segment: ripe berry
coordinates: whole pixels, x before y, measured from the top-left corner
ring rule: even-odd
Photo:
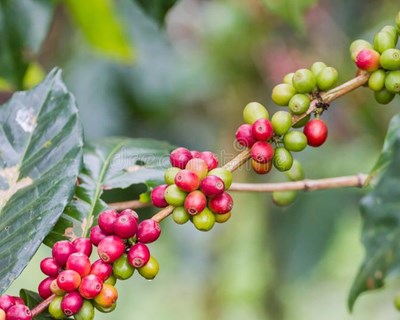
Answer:
[[[41,261],[40,266],[41,271],[46,275],[50,277],[56,278],[59,273],[62,269],[57,263],[54,258],[48,257],[46,258],[45,258]]]
[[[186,166],[185,169],[193,172],[198,176],[200,180],[204,179],[205,176],[206,178],[208,171],[208,166],[206,162],[203,159],[199,158],[194,158],[189,161]]]
[[[380,59],[380,63],[381,67],[387,70],[396,70],[400,68],[400,50],[398,49],[389,49],[384,51],[381,55]]]
[[[204,160],[206,163],[209,171],[214,169],[218,167],[218,160],[217,156],[213,153],[209,151],[205,151],[200,153],[200,159]]]
[[[91,268],[91,264],[89,259],[88,256],[83,253],[75,253],[70,255],[67,261],[66,265],[66,269],[76,271],[81,277],[85,276],[89,273]]]
[[[2,309],[7,312],[9,308],[15,305],[15,298],[9,295],[5,294],[5,295],[0,296],[0,309]]]
[[[156,221],[152,219],[146,219],[141,222],[138,227],[137,236],[138,241],[142,243],[150,243],[156,241],[159,237],[161,233],[161,229],[159,223]]]
[[[253,170],[258,174],[267,174],[272,168],[272,161],[269,161],[265,163],[261,163],[256,161],[253,159],[251,159],[251,165]]]
[[[128,239],[132,237],[136,234],[138,225],[137,221],[134,217],[133,215],[123,214],[125,215],[119,215],[117,219],[114,224],[114,234],[122,239]]]
[[[193,157],[191,153],[188,149],[181,147],[179,147],[171,152],[170,157],[170,162],[173,167],[177,167],[181,169],[184,169],[189,160],[191,160]]]
[[[283,141],[285,148],[290,151],[298,152],[303,150],[307,145],[307,138],[304,133],[297,131],[292,131],[284,135]]]
[[[317,77],[317,85],[320,90],[325,91],[326,91],[334,87],[337,82],[338,78],[338,73],[336,69],[332,67],[327,67],[320,71],[320,72]]]
[[[54,279],[54,278],[47,277],[39,283],[38,287],[38,291],[39,295],[42,299],[46,299],[52,295],[53,294],[51,290],[51,284]]]
[[[7,310],[6,317],[7,320],[31,320],[32,318],[32,314],[28,307],[24,305],[18,304],[11,307]]]
[[[290,84],[282,83],[275,86],[272,91],[271,97],[274,103],[280,106],[287,106],[290,100],[296,93],[296,89]]]
[[[135,220],[137,223],[139,220],[139,216],[137,212],[131,209],[124,209],[124,210],[120,212],[120,216],[125,215],[132,216]]]
[[[152,256],[151,256],[148,262],[142,267],[138,269],[139,274],[145,278],[145,279],[150,280],[154,279],[157,274],[158,274],[159,270],[159,265],[156,259]]]
[[[321,145],[326,141],[328,133],[328,129],[324,121],[323,121],[319,119],[313,119],[306,124],[303,131],[307,138],[307,144],[313,147],[317,147]]]
[[[76,251],[75,247],[69,241],[65,240],[61,241],[59,241],[55,243],[52,249],[52,255],[55,260],[59,266],[64,267],[69,256]]]
[[[252,130],[252,126],[248,124],[242,124],[237,130],[235,134],[236,139],[239,144],[246,147],[251,147],[257,140],[254,135]]]
[[[191,150],[190,152],[193,158],[200,158],[201,152],[200,152],[196,150]]]
[[[291,113],[294,114],[299,115],[305,113],[308,109],[310,105],[310,98],[305,94],[295,94],[290,100],[288,106]]]
[[[81,308],[83,304],[83,299],[79,293],[77,292],[70,292],[65,295],[62,300],[61,304],[61,308],[63,312],[66,316],[70,316],[76,314]]]
[[[97,245],[101,242],[100,241],[107,237],[107,234],[103,232],[99,226],[98,225],[91,228],[89,237],[91,242],[94,246],[99,246]]]
[[[135,268],[131,265],[130,264],[127,258],[127,254],[123,254],[122,256],[113,263],[113,273],[116,278],[120,280],[124,280],[128,279],[133,275]]]
[[[298,160],[294,160],[292,166],[290,170],[286,172],[286,174],[291,181],[296,181],[303,180],[305,176],[304,171],[301,164]]]
[[[287,133],[291,127],[292,125],[292,117],[290,113],[285,111],[278,111],[272,116],[271,121],[272,126],[274,131],[277,135],[283,135]]]
[[[76,290],[79,286],[81,282],[81,277],[76,271],[72,270],[64,270],[58,275],[57,279],[57,283],[60,289],[64,290],[66,292],[70,292]]]
[[[385,87],[389,92],[394,93],[400,93],[400,71],[398,70],[394,71],[389,71],[385,79]]]
[[[182,206],[186,197],[187,193],[178,188],[175,184],[168,186],[166,190],[165,191],[165,198],[168,204],[176,207],[178,206]]]
[[[91,301],[85,300],[84,300],[83,304],[79,312],[74,315],[74,319],[77,320],[93,320],[95,315],[94,308],[94,307]]]
[[[215,175],[209,175],[202,180],[200,186],[201,191],[208,197],[213,197],[218,195],[222,193],[225,189],[225,185],[222,179]]]
[[[286,149],[282,147],[279,147],[275,149],[275,154],[273,159],[273,163],[276,169],[283,172],[289,170],[292,166],[293,162],[293,158],[290,152]]]
[[[384,70],[380,69],[376,70],[377,71],[372,72],[369,78],[368,83],[369,88],[373,90],[374,91],[378,91],[382,90],[385,86],[385,82],[386,74]]]
[[[198,189],[198,188],[200,184],[200,180],[198,176],[193,172],[188,170],[181,170],[175,177],[175,184],[182,190],[186,192],[190,192]]]
[[[169,205],[165,199],[165,190],[167,189],[168,185],[169,184],[163,184],[165,185],[160,185],[154,188],[151,193],[151,200],[154,206],[159,208],[163,208]]]
[[[56,296],[51,302],[48,308],[48,310],[53,319],[64,319],[65,317],[65,313],[64,315],[62,308],[61,310],[61,305],[63,298],[63,296]]]
[[[82,297],[86,299],[92,299],[99,294],[102,289],[103,285],[103,281],[96,275],[92,274],[90,274],[82,278],[81,284],[79,288],[79,292]]]
[[[150,252],[148,248],[145,244],[140,243],[136,243],[138,244],[133,245],[129,251],[128,254],[127,258],[130,265],[136,268],[139,268],[145,265],[148,261],[150,257]]]
[[[313,91],[316,86],[317,82],[316,77],[310,70],[303,68],[305,69],[300,69],[296,71],[293,77],[293,86],[299,94],[300,93],[308,93]]]
[[[25,301],[21,298],[17,296],[13,296],[13,297],[15,301],[15,305],[25,305]]]
[[[266,163],[272,159],[274,154],[274,150],[271,144],[261,141],[257,141],[252,147],[250,151],[251,155],[252,158],[258,162],[262,163]]]
[[[372,49],[362,49],[358,54],[355,61],[358,68],[369,72],[372,72],[380,68],[380,54],[376,51]]]
[[[112,263],[116,260],[124,253],[125,249],[125,245],[124,243],[119,237],[115,236],[108,236],[101,241],[98,246],[98,254],[99,256],[104,262],[108,263]]]
[[[215,222],[218,223],[224,223],[230,219],[231,217],[231,212],[229,212],[225,214],[214,214],[215,218]]]
[[[324,63],[318,61],[313,63],[310,69],[311,71],[315,76],[316,77],[318,77],[319,73],[325,68],[328,66]]]
[[[243,111],[243,118],[246,123],[251,125],[252,124],[257,120],[263,118],[268,120],[269,116],[267,109],[261,104],[257,102],[249,102],[245,107]]]
[[[273,202],[278,206],[283,206],[281,207],[287,206],[291,204],[296,200],[297,196],[297,192],[295,191],[280,191],[278,192],[273,192],[272,197]]]
[[[187,212],[191,215],[195,215],[202,211],[206,207],[207,203],[207,201],[206,197],[203,192],[197,190],[188,194],[188,195],[185,200],[184,205],[185,208]]]
[[[212,229],[215,224],[215,215],[210,209],[206,208],[203,211],[196,215],[192,218],[193,225],[200,231],[208,231]]]
[[[390,92],[385,88],[383,89],[375,92],[374,95],[376,101],[381,104],[387,104],[391,102],[395,96],[395,94],[391,92]]]
[[[226,192],[222,193],[222,194],[210,199],[208,205],[209,209],[211,209],[214,213],[219,214],[224,214],[232,210],[233,204],[233,200],[229,193]]]
[[[109,264],[100,259],[94,262],[91,267],[90,274],[92,274],[96,275],[103,281],[104,281],[108,278],[109,278],[112,273],[112,266]]]
[[[99,215],[98,220],[98,224],[101,229],[104,233],[108,235],[112,235],[114,232],[114,224],[118,217],[118,215],[117,211],[113,210],[106,210]]]
[[[104,284],[102,289],[100,293],[94,298],[94,302],[98,305],[104,308],[108,308],[110,307],[117,301],[118,297],[118,292],[114,286],[109,284]]]
[[[188,221],[189,221],[191,216],[188,213],[184,207],[176,207],[173,212],[172,215],[174,222],[178,224],[184,224]]]
[[[90,239],[81,237],[80,238],[76,238],[72,243],[74,246],[76,250],[76,252],[80,252],[85,254],[86,256],[90,257],[92,252],[92,245]]]
[[[380,53],[382,53],[387,50],[393,48],[395,48],[396,44],[396,40],[390,33],[383,31],[379,31],[374,37],[374,49]]]
[[[255,138],[262,141],[271,139],[273,135],[273,130],[271,122],[267,119],[259,119],[253,123],[252,127],[252,131]]]
[[[353,41],[350,46],[350,50],[351,56],[353,61],[356,61],[356,59],[360,51],[364,49],[373,49],[373,48],[372,44],[364,40],[360,39]]]

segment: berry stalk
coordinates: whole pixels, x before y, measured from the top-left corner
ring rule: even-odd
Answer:
[[[47,309],[50,304],[56,296],[54,293],[53,295],[52,295],[43,301],[34,308],[31,310],[32,316],[33,319],[35,317]]]

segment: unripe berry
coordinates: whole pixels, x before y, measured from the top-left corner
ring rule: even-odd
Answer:
[[[298,93],[308,93],[313,91],[316,86],[317,82],[316,77],[310,70],[304,68],[296,71],[293,77],[293,87],[295,88]]]
[[[79,293],[77,292],[70,292],[65,295],[62,300],[61,304],[61,308],[63,312],[66,316],[70,316],[76,314],[81,308],[83,304],[83,299]]]
[[[113,235],[114,233],[114,224],[118,217],[118,212],[114,210],[106,210],[99,215],[98,220],[98,224],[101,229],[105,234],[109,235]]]
[[[338,78],[338,73],[336,69],[332,67],[327,67],[320,71],[320,72],[317,77],[317,85],[320,90],[325,91],[326,91],[334,87],[337,82]]]
[[[2,309],[7,312],[9,308],[15,305],[15,298],[9,295],[5,294],[0,296],[0,309]]]
[[[291,181],[296,181],[303,180],[305,176],[304,171],[301,164],[298,160],[294,160],[292,166],[290,170],[286,172],[286,174]]]
[[[124,243],[119,237],[115,236],[108,236],[101,241],[98,246],[98,254],[99,256],[104,262],[108,263],[112,263],[116,260],[124,253],[125,249],[125,245]]]
[[[202,159],[200,158],[194,158],[189,161],[186,166],[185,169],[193,172],[198,176],[200,180],[207,176],[208,170],[208,166],[206,162]]]
[[[310,69],[311,71],[315,76],[316,77],[318,77],[319,73],[325,68],[328,66],[324,63],[319,61],[313,63]]]
[[[311,115],[312,114],[308,114],[308,115],[299,120],[291,126],[294,128],[300,128],[305,126],[310,119]]]
[[[53,294],[51,290],[51,284],[54,279],[54,278],[47,277],[39,283],[38,288],[38,292],[39,296],[43,299],[47,299],[49,297]]]
[[[57,279],[55,279],[51,282],[50,289],[53,294],[54,294],[58,296],[65,295],[65,291],[63,290],[58,286]]]
[[[159,265],[156,259],[152,256],[151,256],[148,262],[142,267],[138,269],[139,274],[148,280],[151,280],[155,278],[159,271]]]
[[[297,131],[293,131],[289,132],[284,136],[283,141],[285,148],[290,151],[298,152],[303,150],[307,145],[307,138],[304,133]]]
[[[127,257],[127,254],[123,254],[120,258],[115,261],[113,265],[113,273],[116,278],[120,280],[126,280],[130,278],[133,274],[135,270],[135,268],[129,264]]]
[[[60,289],[64,290],[66,292],[71,292],[77,289],[79,286],[81,282],[81,277],[76,271],[72,270],[64,270],[58,275],[57,279],[57,283]]]
[[[400,29],[400,11],[399,11],[396,16],[396,20],[395,18],[396,22],[397,28]]]
[[[318,147],[324,143],[326,141],[328,133],[328,129],[325,123],[325,122],[320,119],[313,119],[306,124],[303,131],[307,138],[307,144],[313,147]]]
[[[350,51],[352,60],[355,61],[356,61],[357,56],[361,50],[366,49],[373,49],[373,45],[370,43],[364,40],[360,39],[353,41],[350,46]]]
[[[297,192],[295,191],[289,190],[291,191],[285,191],[273,192],[272,197],[272,199],[275,205],[283,207],[291,204],[296,200],[297,196]]]
[[[252,159],[253,159],[258,162],[262,163],[266,163],[272,159],[274,155],[274,150],[271,144],[261,141],[257,141],[252,147],[250,151]]]
[[[181,170],[175,177],[175,184],[182,190],[186,192],[190,192],[198,189],[198,188],[200,184],[200,180],[198,176],[193,172],[188,170]]]
[[[31,320],[32,318],[32,314],[28,307],[24,305],[18,304],[11,307],[7,310],[6,317],[7,320]]]
[[[48,257],[46,258],[45,258],[41,261],[40,266],[41,271],[46,275],[50,277],[56,278],[62,269],[57,263],[54,258]]]
[[[290,113],[285,111],[278,111],[272,116],[271,121],[272,126],[275,133],[275,134],[279,135],[283,135],[287,133],[291,127],[292,125],[292,117]]]
[[[388,49],[383,52],[380,57],[380,63],[381,67],[387,70],[396,70],[400,68],[400,50],[398,49]]]
[[[290,73],[289,73],[285,75],[282,82],[286,84],[288,84],[292,85],[292,81],[294,74],[294,72]]]
[[[385,87],[389,92],[394,93],[400,93],[400,70],[396,70],[396,71],[389,71],[385,79]]]
[[[369,78],[368,83],[369,88],[373,90],[374,91],[379,91],[383,89],[385,85],[385,81],[386,75],[385,71],[381,69],[375,70],[377,71],[372,72]]]
[[[163,184],[165,185],[160,185],[154,188],[151,193],[151,199],[152,203],[155,207],[162,208],[163,208],[169,205],[165,199],[165,192],[168,186],[168,184]]]
[[[271,139],[273,135],[273,130],[271,122],[267,119],[259,119],[253,123],[252,128],[252,132],[254,137],[258,140],[264,141],[267,140]]]
[[[79,288],[79,292],[82,297],[86,299],[92,299],[98,295],[101,291],[103,286],[103,282],[98,276],[93,274],[90,274],[82,278],[81,284]]]
[[[6,320],[6,312],[2,309],[0,309],[0,320]]]
[[[94,262],[91,267],[90,274],[92,274],[96,275],[103,281],[104,281],[109,278],[112,273],[112,266],[109,264],[100,259]]]
[[[194,227],[200,231],[208,231],[212,229],[215,224],[215,215],[210,209],[206,208],[203,211],[196,215],[192,217],[192,220]]]
[[[76,271],[81,277],[85,276],[90,273],[91,265],[89,258],[85,254],[81,253],[75,253],[71,255],[70,255],[67,261],[66,265],[66,269]]]
[[[225,190],[228,190],[230,187],[232,183],[232,173],[226,169],[224,168],[216,168],[211,171],[210,171],[208,175],[210,176],[214,175],[218,177],[223,181],[225,186]]]
[[[175,167],[171,167],[166,170],[164,174],[164,179],[167,184],[167,185],[171,185],[175,183],[176,182],[174,182],[176,174],[182,169]]]
[[[249,102],[245,107],[243,111],[243,118],[246,123],[251,125],[252,124],[257,120],[262,118],[267,119],[269,118],[269,114],[266,108],[261,104],[257,102]]]
[[[252,130],[252,126],[248,124],[242,124],[237,130],[235,134],[236,139],[239,144],[246,147],[251,147],[257,140],[254,135]]]
[[[271,97],[273,102],[278,105],[281,106],[287,106],[290,100],[296,93],[296,89],[290,84],[282,83],[275,86],[272,91]]]
[[[104,284],[109,284],[115,286],[115,285],[117,281],[116,277],[112,274],[104,281],[103,285]]]
[[[178,206],[182,206],[186,197],[187,193],[178,188],[179,187],[174,184],[169,186],[168,186],[166,190],[165,191],[165,198],[168,204],[176,207]]]
[[[374,37],[374,49],[380,53],[382,53],[387,50],[393,48],[395,48],[396,44],[396,41],[394,37],[389,33],[384,31],[379,31]]]
[[[200,186],[201,191],[208,197],[212,197],[216,196],[220,194],[225,190],[225,186],[223,180],[217,176],[213,175],[209,175],[202,180]]]
[[[218,214],[224,214],[232,210],[233,206],[233,200],[229,193],[226,192],[222,193],[222,194],[210,199],[208,205],[209,209],[215,213]]]
[[[137,220],[131,215],[125,214],[123,215],[119,215],[117,219],[114,224],[114,234],[122,239],[128,239],[136,235],[138,225]]]
[[[381,104],[387,104],[391,102],[394,99],[395,95],[394,93],[390,92],[385,88],[381,90],[374,92],[374,96],[376,101]]]
[[[295,94],[290,100],[288,106],[291,113],[297,115],[305,113],[308,109],[310,105],[310,98],[305,94]]]
[[[209,151],[205,151],[200,153],[200,159],[204,160],[206,163],[209,171],[214,169],[218,167],[218,160],[217,156],[213,153]]]
[[[145,244],[140,243],[136,243],[138,244],[133,245],[129,251],[128,254],[127,259],[130,265],[136,268],[139,268],[145,265],[148,261],[150,257],[150,252],[148,248]]]
[[[369,72],[372,72],[379,69],[380,65],[380,54],[376,51],[372,49],[362,49],[358,54],[355,61],[358,68]]]
[[[159,223],[156,221],[152,219],[146,219],[141,222],[138,227],[137,236],[138,241],[142,243],[150,243],[156,241],[159,237],[161,233],[161,229]]]
[[[118,292],[114,286],[108,284],[104,284],[102,289],[100,293],[94,298],[95,303],[100,306],[104,308],[108,308],[110,307],[117,301],[118,297]]]
[[[74,315],[74,319],[77,320],[93,320],[95,315],[94,308],[94,307],[91,301],[85,300],[84,300],[83,304],[79,312]]]
[[[206,207],[207,203],[207,201],[206,197],[203,192],[197,190],[188,194],[188,195],[185,200],[184,205],[185,208],[187,212],[191,215],[195,215],[202,211]]]
[[[109,313],[113,312],[116,308],[117,304],[115,303],[110,307],[106,308],[99,305],[95,302],[93,304],[96,309],[102,313]]]
[[[180,224],[184,224],[188,221],[189,221],[191,216],[188,213],[184,207],[176,207],[173,211],[172,216],[175,223]]]
[[[398,37],[399,35],[396,27],[389,25],[385,25],[380,31],[389,33],[395,41],[395,44],[397,44]]]
[[[91,242],[94,246],[99,246],[97,245],[101,242],[100,241],[107,237],[107,234],[103,232],[99,226],[95,226],[91,228],[89,237]]]
[[[214,214],[215,218],[215,222],[218,223],[224,223],[230,219],[231,217],[231,212],[229,212],[225,214]]]
[[[76,250],[76,252],[80,252],[85,254],[86,256],[90,257],[92,252],[92,244],[90,240],[91,239],[80,237],[78,238],[76,238],[72,243],[74,246]]]
[[[253,170],[258,174],[267,174],[272,168],[272,161],[269,161],[265,163],[261,163],[256,161],[253,159],[251,159],[251,165]]]
[[[52,255],[55,260],[59,266],[64,267],[69,256],[76,251],[75,247],[69,241],[65,240],[61,241],[59,241],[55,243],[52,249]]]
[[[289,170],[292,166],[293,162],[293,158],[290,152],[286,149],[282,147],[279,147],[275,149],[275,154],[273,159],[273,163],[276,169],[283,172]]]
[[[53,319],[64,319],[65,317],[65,315],[61,308],[61,304],[63,299],[63,296],[58,296],[54,298],[49,305],[48,310]]]
[[[170,157],[170,162],[172,166],[177,167],[181,169],[184,169],[189,160],[191,160],[193,157],[190,151],[187,149],[183,147],[179,147],[171,152]]]

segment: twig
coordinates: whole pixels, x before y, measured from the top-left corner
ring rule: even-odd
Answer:
[[[53,294],[45,300],[41,302],[41,303],[31,310],[32,316],[32,318],[34,318],[39,314],[46,310],[52,301],[56,296],[57,295]]]
[[[119,202],[111,203],[108,205],[112,208],[118,211],[120,211],[126,209],[138,209],[146,207],[150,207],[152,205],[151,202],[143,202],[139,200],[133,200],[131,201]]]

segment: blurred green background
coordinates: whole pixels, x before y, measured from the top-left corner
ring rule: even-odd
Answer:
[[[238,152],[234,142],[235,129],[242,123],[241,110],[249,101],[258,101],[267,106],[271,113],[279,109],[271,104],[270,92],[286,73],[320,60],[338,69],[341,83],[353,77],[356,71],[348,52],[349,43],[356,38],[371,40],[374,32],[387,23],[392,24],[400,5],[392,0],[356,0],[352,1],[282,0],[180,0],[169,11],[162,26],[132,0],[110,2],[129,48],[119,48],[120,56],[115,56],[93,44],[88,35],[109,29],[106,22],[89,15],[82,21],[73,9],[73,0],[55,4],[54,17],[49,22],[50,30],[37,54],[33,58],[47,73],[54,65],[63,68],[65,81],[76,97],[84,126],[86,140],[113,135],[156,138],[193,149],[215,151],[223,164]],[[269,194],[234,194],[235,206],[232,220],[206,233],[199,233],[191,225],[177,226],[170,220],[163,222],[163,233],[159,241],[150,247],[162,268],[155,281],[149,282],[136,275],[131,280],[117,284],[120,295],[117,310],[110,314],[97,314],[96,319],[164,319],[279,320],[400,319],[392,304],[393,296],[400,291],[398,281],[389,278],[386,290],[362,295],[351,316],[346,309],[347,295],[362,258],[363,249],[359,239],[362,224],[357,203],[363,191],[347,189],[302,193],[295,204],[285,209],[274,207]],[[370,90],[362,88],[337,101],[324,115],[330,134],[327,143],[319,149],[307,149],[295,157],[303,162],[308,178],[319,178],[367,172],[373,165],[379,153],[390,117],[396,113],[399,106],[398,98],[387,106],[377,105]],[[50,249],[42,247],[22,275],[7,292],[15,295],[21,287],[35,290],[41,276],[38,265],[41,259],[50,254]],[[275,173],[260,177],[243,167],[234,175],[235,181],[284,181],[283,175]],[[42,8],[29,13],[34,25],[43,21],[44,1],[26,0],[24,4],[35,3]],[[41,75],[33,68],[32,82]],[[132,190],[130,196],[134,199],[139,191]],[[148,5],[164,2],[148,0]]]

